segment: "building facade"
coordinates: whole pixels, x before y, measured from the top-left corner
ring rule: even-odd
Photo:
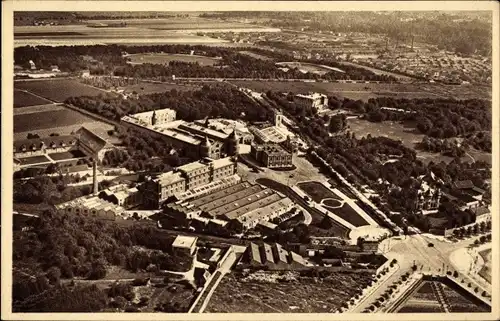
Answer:
[[[306,95],[302,94],[298,94],[294,96],[294,102],[299,105],[305,107],[311,108],[317,111],[318,112],[328,107],[328,99],[326,95],[318,93],[311,93]]]
[[[231,157],[216,159],[217,160],[205,158],[201,160],[181,166],[169,172],[162,174],[155,178],[148,177],[142,187],[145,205],[150,208],[157,208],[168,198],[177,194],[181,194],[189,190],[197,188],[236,174],[237,170],[237,161]]]
[[[217,159],[227,156],[233,156],[237,154],[238,150],[239,139],[235,130],[229,133],[209,128],[197,122],[187,122],[180,120],[175,120],[175,112],[168,109],[145,113],[130,115],[122,117],[121,122],[125,127],[147,132],[165,140],[175,148],[183,150],[185,156],[194,159],[198,159],[206,157]]]
[[[258,145],[256,144],[252,144],[250,153],[253,158],[259,162],[265,167],[270,168],[285,168],[293,166],[293,155],[292,151],[287,150],[278,144],[269,143],[267,144]]]
[[[118,185],[112,186],[98,193],[99,198],[103,199],[114,204],[124,207],[126,209],[134,208],[142,204],[142,195],[136,187],[129,187],[125,184]]]

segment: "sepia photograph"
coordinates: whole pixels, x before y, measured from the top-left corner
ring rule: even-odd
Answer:
[[[380,5],[349,2],[219,2],[203,1],[142,4],[138,1],[98,1],[8,2],[2,2],[2,319],[193,319],[400,320],[405,319],[498,320],[498,195],[498,73],[498,3],[477,1],[424,3],[381,1]]]

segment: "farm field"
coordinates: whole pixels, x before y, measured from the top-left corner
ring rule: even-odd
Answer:
[[[78,124],[82,124],[93,121],[91,118],[70,109],[61,109],[63,110],[49,111],[19,115],[14,115],[14,132],[17,133],[19,132],[34,131],[71,125]]]
[[[134,64],[142,64],[146,63],[155,64],[167,64],[172,61],[177,61],[189,63],[197,63],[203,66],[211,66],[217,63],[219,59],[211,57],[195,55],[179,54],[157,53],[147,53],[145,54],[136,54],[128,55],[127,58],[129,58],[129,63]]]
[[[479,275],[489,282],[490,283],[492,282],[491,275],[491,270],[492,264],[491,266],[492,254],[492,249],[488,249],[483,251],[479,252],[484,261],[484,265],[483,266],[479,272]]]
[[[191,84],[166,83],[165,83],[141,82],[141,83],[124,87],[123,88],[125,93],[133,93],[134,91],[140,95],[145,94],[160,93],[168,91],[174,89],[178,91],[190,91],[199,89],[201,87],[197,85]]]
[[[359,273],[339,274],[315,281],[309,277],[302,277],[292,272],[287,273],[288,281],[276,281],[277,273],[269,272],[257,272],[246,277],[237,272],[232,272],[224,277],[214,293],[205,311],[211,313],[290,313],[322,313],[334,312],[340,305],[351,297],[358,288],[362,287],[369,278],[369,274]]]
[[[51,103],[49,104],[43,105],[29,106],[21,108],[16,108],[13,110],[13,114],[17,116],[18,115],[23,115],[27,114],[43,112],[50,111],[64,110],[66,108],[61,104],[57,104]]]
[[[49,159],[46,157],[42,155],[37,155],[39,156],[35,156],[22,158],[19,159],[22,165],[28,165],[46,162],[49,162]]]
[[[68,98],[74,96],[96,96],[101,94],[105,94],[108,92],[84,84],[74,79],[53,79],[49,80],[25,81],[18,81],[13,84],[16,89],[22,89],[56,102],[63,102]]]
[[[307,182],[302,182],[297,184],[298,187],[311,197],[312,200],[320,204],[323,199],[330,199],[341,200],[339,197],[319,182],[311,181]]]
[[[265,81],[250,81],[236,80],[230,82],[238,86],[250,88],[256,91],[265,92],[269,90],[287,92],[303,93],[313,91],[342,98],[359,99],[366,101],[370,98],[384,97],[405,98],[444,98],[469,99],[477,98],[482,99],[491,99],[491,89],[479,86],[457,86],[436,84],[422,83],[401,84],[399,83],[334,83],[312,82]]]
[[[379,123],[370,122],[366,120],[356,118],[356,119],[348,119],[348,128],[351,132],[355,133],[358,138],[364,137],[369,134],[374,137],[379,136],[389,137],[396,140],[401,140],[404,145],[409,148],[415,149],[416,144],[420,142],[425,135],[421,134],[416,128],[409,123],[403,124],[399,122],[390,121],[386,121]],[[432,161],[439,163],[440,161],[444,161],[448,163],[453,160],[453,158],[436,153],[432,153],[419,150],[416,150],[417,156],[425,163]],[[491,163],[491,154],[489,153],[475,150],[469,152],[475,160],[482,160]],[[465,155],[462,159],[462,161],[470,162],[471,160],[470,156]]]
[[[15,88],[14,93],[14,108],[17,108],[31,106],[47,104],[51,103],[52,102],[48,100],[34,95],[28,92],[21,90],[16,90]]]

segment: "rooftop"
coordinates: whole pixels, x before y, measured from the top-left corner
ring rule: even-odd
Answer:
[[[192,132],[199,135],[206,135],[210,138],[219,140],[223,140],[227,138],[228,134],[212,129],[205,127],[195,123],[184,123],[179,126],[179,128],[180,128],[190,132]]]
[[[173,243],[172,242],[172,247],[177,248],[185,248],[189,249],[196,244],[197,238],[197,237],[184,236],[178,235],[175,239]]]
[[[167,185],[172,184],[176,182],[183,181],[184,179],[182,176],[182,174],[178,172],[171,171],[169,172],[163,173],[153,180],[161,185]]]

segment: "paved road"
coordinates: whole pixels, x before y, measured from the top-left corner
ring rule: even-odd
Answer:
[[[400,269],[385,281],[378,286],[377,290],[370,294],[355,308],[351,312],[356,313],[360,313],[366,308],[370,306],[394,281],[398,281],[402,275],[409,271],[415,263],[420,271],[427,273],[441,273],[448,270],[454,271],[456,268],[450,259],[450,255],[458,249],[467,247],[474,243],[475,238],[472,238],[454,243],[433,239],[423,235],[418,234],[410,236],[394,237],[385,240],[380,244],[379,249],[392,260],[392,257],[397,258]],[[478,286],[481,290],[488,290],[486,286],[482,284],[470,276],[464,275],[468,282],[471,282],[474,286]],[[433,247],[428,246],[429,243],[434,243]]]

